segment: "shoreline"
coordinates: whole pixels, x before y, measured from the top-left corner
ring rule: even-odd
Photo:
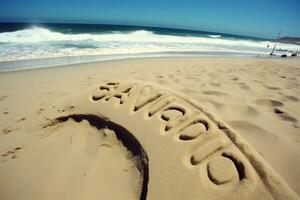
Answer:
[[[124,55],[120,54],[114,55],[107,55],[99,56],[95,55],[87,56],[75,56],[57,57],[43,58],[29,59],[10,61],[0,61],[0,73],[7,72],[21,71],[26,70],[47,68],[68,66],[69,65],[88,64],[100,62],[106,62],[123,60],[140,59],[145,59],[152,58],[157,59],[172,58],[176,59],[177,58],[181,59],[188,58],[226,58],[249,59],[267,59],[265,60],[274,59],[297,59],[298,56],[294,57],[288,56],[290,57],[282,58],[280,56],[276,56],[254,54],[242,53],[222,52],[214,52],[216,54],[209,54],[213,52],[183,52],[184,53],[178,52],[164,52],[164,54],[160,53],[148,53],[130,54]]]

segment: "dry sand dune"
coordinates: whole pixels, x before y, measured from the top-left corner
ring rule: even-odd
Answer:
[[[300,193],[299,179],[300,175],[300,117],[300,59],[277,60],[218,58],[162,58],[160,59],[138,59],[106,62],[0,74],[0,109],[1,113],[0,152],[0,199],[7,199],[141,199],[147,194],[148,199],[295,199]]]

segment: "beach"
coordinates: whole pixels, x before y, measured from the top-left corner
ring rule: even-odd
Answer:
[[[180,191],[187,199],[203,198],[220,200],[222,196],[245,199],[299,199],[300,191],[300,62],[299,57],[283,59],[276,58],[210,57],[167,58],[143,58],[108,61],[0,73],[0,113],[1,117],[0,144],[0,199],[121,199],[139,199],[146,171],[141,170],[141,165],[149,164],[149,175],[148,199],[180,199],[176,192]],[[216,136],[224,137],[225,144],[221,147],[227,148],[227,141],[239,150],[233,150],[244,165],[239,165],[234,161],[235,167],[242,166],[232,178],[225,177],[226,170],[219,172],[216,166],[210,163],[210,157],[203,154],[203,164],[208,163],[208,173],[217,173],[221,177],[222,181],[209,177],[216,186],[206,185],[206,176],[203,171],[192,168],[199,163],[191,159],[192,165],[187,165],[184,155],[190,154],[188,141],[181,144],[178,138],[170,141],[170,135],[157,133],[155,127],[158,119],[138,121],[145,116],[140,112],[138,119],[133,113],[126,113],[126,99],[130,98],[131,87],[126,90],[127,85],[134,85],[136,80],[138,89],[142,85],[152,84],[175,92],[167,92],[183,99],[181,105],[193,105],[188,109],[191,113],[196,109],[193,103],[188,104],[184,102],[194,102],[205,111],[205,116],[215,116],[237,135],[238,140],[230,139],[231,133],[225,137],[221,133],[221,124]],[[150,160],[141,164],[134,152],[130,151],[124,142],[120,142],[114,131],[123,129],[113,124],[111,130],[92,126],[93,119],[88,116],[102,116],[103,112],[109,115],[109,120],[123,127],[138,140],[140,150],[145,150]],[[114,100],[105,95],[107,102],[120,101],[122,105],[110,115],[109,107],[104,104],[97,104],[93,100],[102,102],[103,94],[88,95],[90,91],[94,91],[101,86],[108,91],[112,88],[116,89],[119,84],[124,86],[124,90],[114,96]],[[190,140],[201,136],[181,135],[182,140]],[[174,117],[172,113],[162,118],[166,122]],[[153,136],[144,138],[143,133],[152,132]],[[229,160],[236,161],[231,156],[223,153]],[[232,164],[224,164],[224,169],[231,168]],[[213,121],[214,117],[208,117],[206,121]],[[175,106],[178,112],[186,113],[179,108]],[[206,145],[199,140],[198,146]],[[153,175],[151,170],[160,169]],[[240,184],[240,189],[231,189]],[[258,169],[263,169],[265,176],[261,173]],[[238,144],[247,144],[244,148]],[[240,169],[246,169],[245,175]],[[164,188],[168,182],[170,188]],[[146,103],[141,104],[141,111]],[[257,162],[264,167],[259,168]],[[217,159],[214,163],[222,162]],[[197,187],[201,193],[197,194]],[[154,194],[152,190],[159,191]]]

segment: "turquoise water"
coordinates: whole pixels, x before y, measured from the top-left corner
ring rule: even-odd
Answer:
[[[134,26],[108,25],[74,24],[31,24],[9,23],[0,23],[0,71],[6,71],[31,68],[54,66],[68,64],[125,58],[144,57],[173,56],[205,56],[220,55],[241,56],[267,55],[271,52],[274,42],[265,38],[258,38],[229,34],[176,29]],[[287,53],[300,50],[299,46],[295,45],[279,43],[276,48],[286,50],[278,52],[278,54]]]

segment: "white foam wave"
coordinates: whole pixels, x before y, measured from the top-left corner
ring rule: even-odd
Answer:
[[[237,45],[256,46],[261,47],[266,45],[262,43],[244,40],[217,39],[215,39],[204,37],[189,37],[169,35],[162,35],[154,34],[153,32],[144,30],[135,31],[128,33],[120,33],[98,34],[92,34],[88,33],[80,34],[65,34],[51,31],[45,28],[33,27],[33,28],[11,32],[0,33],[0,42],[7,43],[31,43],[53,41],[84,41],[109,42],[115,41],[130,42],[149,42],[172,43],[197,43],[227,45]]]
[[[141,30],[130,32],[116,32],[99,34],[99,33],[66,34],[58,32],[51,31],[45,28],[37,27],[11,32],[0,33],[0,61],[53,57],[91,55],[104,55],[119,54],[140,53],[163,52],[176,51],[174,52],[195,51],[215,51],[234,52],[251,53],[268,54],[274,44],[268,41],[261,41],[225,38],[220,35],[210,35],[206,37],[166,35],[160,35],[150,31]],[[300,46],[287,44],[277,44],[278,48],[293,50],[300,50]]]
[[[214,38],[220,38],[222,36],[220,35],[209,35],[209,37]]]

